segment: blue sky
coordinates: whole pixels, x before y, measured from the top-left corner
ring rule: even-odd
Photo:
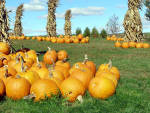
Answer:
[[[72,22],[72,32],[74,33],[77,27],[81,27],[82,31],[86,28],[84,27],[89,27],[91,30],[94,26],[95,27],[100,31],[102,30],[100,29],[106,28],[106,25],[110,17],[114,14],[119,17],[119,21],[122,26],[123,19],[128,7],[127,4],[128,0],[59,0],[59,3],[58,7],[56,11],[56,15],[57,19],[56,18],[57,26],[57,33],[59,34],[63,34],[64,32],[64,22],[65,24],[64,18],[64,14],[66,10],[70,9],[72,10],[72,14],[73,16],[71,20]],[[47,19],[46,17],[48,12],[47,5],[47,0],[6,0],[6,7],[9,9],[13,10],[13,12],[9,14],[11,20],[10,24],[12,29],[13,29],[15,18],[15,11],[17,7],[18,6],[23,3],[24,3],[24,15],[22,20],[23,26],[23,31],[25,35],[45,35],[46,31],[45,26],[46,28]],[[143,26],[143,31],[145,32],[149,32],[150,30],[150,22],[146,21],[144,17],[145,9],[141,11],[140,10]]]

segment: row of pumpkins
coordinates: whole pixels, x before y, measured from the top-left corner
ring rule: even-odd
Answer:
[[[47,52],[43,55],[43,61],[39,61],[36,52],[33,50],[22,49],[15,53],[10,53],[10,49],[9,45],[3,42],[0,42],[0,47],[3,45],[3,50],[1,47],[0,50],[1,54],[0,55],[0,96],[4,96],[6,93],[6,96],[14,100],[23,99],[29,99],[34,98],[34,101],[38,101],[47,97],[52,97],[52,95],[57,95],[61,92],[62,97],[66,98],[69,102],[73,102],[77,100],[77,99],[81,102],[83,102],[82,95],[83,97],[87,89],[92,97],[101,99],[105,99],[113,95],[115,92],[120,75],[119,71],[116,67],[112,66],[111,60],[108,64],[101,64],[97,70],[95,65],[93,61],[89,61],[86,54],[84,61],[75,63],[72,67],[67,60],[69,54],[65,50],[61,50],[57,52],[53,49],[48,48]]]
[[[129,42],[124,42],[120,43],[118,40],[117,42],[115,42],[114,46],[116,47],[129,48],[150,48],[150,44],[146,43],[138,42],[131,42],[133,41]]]
[[[54,43],[68,43],[66,44],[73,43],[88,43],[89,41],[89,37],[84,37],[82,36],[84,35],[80,34],[77,36],[65,36],[61,35],[58,37],[23,37],[25,36],[18,37],[12,36],[8,38],[10,39],[25,40],[31,40],[29,39],[41,41],[46,41]]]
[[[109,35],[106,39],[106,40],[113,41],[124,41],[124,38],[119,38],[114,35],[110,36]]]

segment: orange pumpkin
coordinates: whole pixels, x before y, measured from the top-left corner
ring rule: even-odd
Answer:
[[[87,54],[86,56],[85,54],[85,59],[83,63],[93,72],[94,75],[96,72],[96,66],[93,61],[89,61],[88,58]]]
[[[0,52],[7,55],[10,53],[10,47],[7,43],[3,42],[0,42]]]
[[[63,60],[67,58],[68,58],[68,53],[64,50],[60,50],[60,52],[59,50],[57,54],[58,56],[58,60]]]
[[[122,48],[129,48],[129,46],[128,42],[123,42],[122,44]]]
[[[143,48],[143,43],[137,43],[136,46],[136,48]]]
[[[35,95],[35,99],[33,100],[38,101],[42,99],[45,99],[46,97],[50,97],[49,98],[53,95],[57,95],[59,92],[59,90],[55,82],[51,80],[47,79],[40,79],[35,82],[34,83],[31,87],[30,91],[30,95],[31,94]]]
[[[52,63],[56,62],[57,58],[57,54],[55,50],[51,50],[49,47],[49,49],[44,55],[43,59],[46,64],[54,64]]]
[[[18,75],[26,79],[31,83],[29,84],[32,84],[38,80],[39,79],[41,78],[39,76],[36,72],[32,71],[28,71],[24,72],[21,72],[16,74],[17,77]]]
[[[9,79],[9,82],[7,82],[6,87],[6,95],[10,98],[16,100],[21,99],[25,96],[29,95],[30,91],[30,87],[31,87],[30,83],[24,78],[23,78],[17,77],[19,78],[13,78]]]
[[[85,91],[85,89],[83,85],[79,80],[75,78],[70,77],[66,79],[62,82],[62,83],[60,87],[60,90],[64,98],[67,98],[68,101],[73,102],[79,97],[77,96],[81,96],[84,95]]]
[[[135,47],[136,46],[136,42],[131,41],[130,43],[129,41],[129,47]]]
[[[90,81],[88,90],[89,90],[91,96],[95,98],[105,99],[111,96],[115,93],[115,86],[113,82],[112,80],[111,82],[111,80],[104,77],[99,78],[101,77],[96,77],[94,78]]]
[[[144,43],[143,46],[143,48],[150,48],[150,45],[148,43]]]
[[[81,81],[86,89],[88,88],[89,83],[92,78],[90,74],[87,72],[83,71],[79,69],[77,69],[77,70],[73,72],[70,76],[77,79]]]
[[[116,87],[118,83],[116,76],[114,74],[110,72],[100,72],[102,73],[97,72],[95,77],[104,77],[108,79],[112,80],[115,86]]]
[[[64,67],[68,69],[70,69],[71,66],[69,62],[68,63],[66,59],[63,60],[61,60],[57,61],[55,65],[59,65]]]
[[[121,47],[121,44],[118,40],[115,44],[115,47]]]

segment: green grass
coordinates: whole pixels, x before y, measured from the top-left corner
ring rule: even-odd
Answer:
[[[42,101],[36,103],[31,100],[24,100],[14,101],[6,97],[0,101],[0,113],[150,113],[150,59],[150,55],[149,53],[150,49],[137,49],[133,48],[129,49],[115,48],[112,41],[107,41],[103,39],[92,39],[89,44],[53,44],[49,42],[39,42],[30,40],[18,41],[13,41],[16,49],[20,48],[22,43],[26,47],[36,50],[37,52],[46,51],[48,46],[52,48],[57,50],[64,49],[68,52],[70,59],[71,64],[72,64],[78,61],[82,61],[85,53],[88,54],[90,60],[94,61],[98,67],[101,63],[107,63],[109,59],[112,59],[113,65],[119,68],[121,75],[118,86],[116,89],[116,93],[111,97],[105,100],[95,99],[90,96],[87,91],[84,97],[83,96],[84,101],[81,105],[78,101],[72,104],[67,102],[61,97],[55,97]],[[40,60],[42,60],[42,55],[40,55]]]

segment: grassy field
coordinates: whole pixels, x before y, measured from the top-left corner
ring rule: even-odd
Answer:
[[[78,101],[72,104],[67,102],[60,96],[49,99],[42,101],[36,103],[31,100],[23,100],[15,101],[11,100],[6,97],[0,100],[0,113],[150,113],[150,53],[150,49],[138,49],[132,48],[128,49],[116,48],[113,45],[114,42],[103,40],[105,39],[96,39],[92,39],[89,44],[53,44],[49,42],[39,42],[30,40],[18,41],[13,41],[16,49],[20,48],[22,43],[26,47],[30,48],[42,53],[47,50],[47,46],[57,50],[64,49],[68,52],[71,64],[75,63],[75,62],[83,60],[84,54],[88,54],[90,60],[94,61],[98,67],[100,64],[108,62],[109,59],[112,59],[113,65],[119,68],[121,75],[121,77],[115,93],[113,96],[105,100],[95,99],[90,96],[87,91],[84,97],[83,96],[84,101],[81,105]],[[42,61],[42,54],[39,56]]]

